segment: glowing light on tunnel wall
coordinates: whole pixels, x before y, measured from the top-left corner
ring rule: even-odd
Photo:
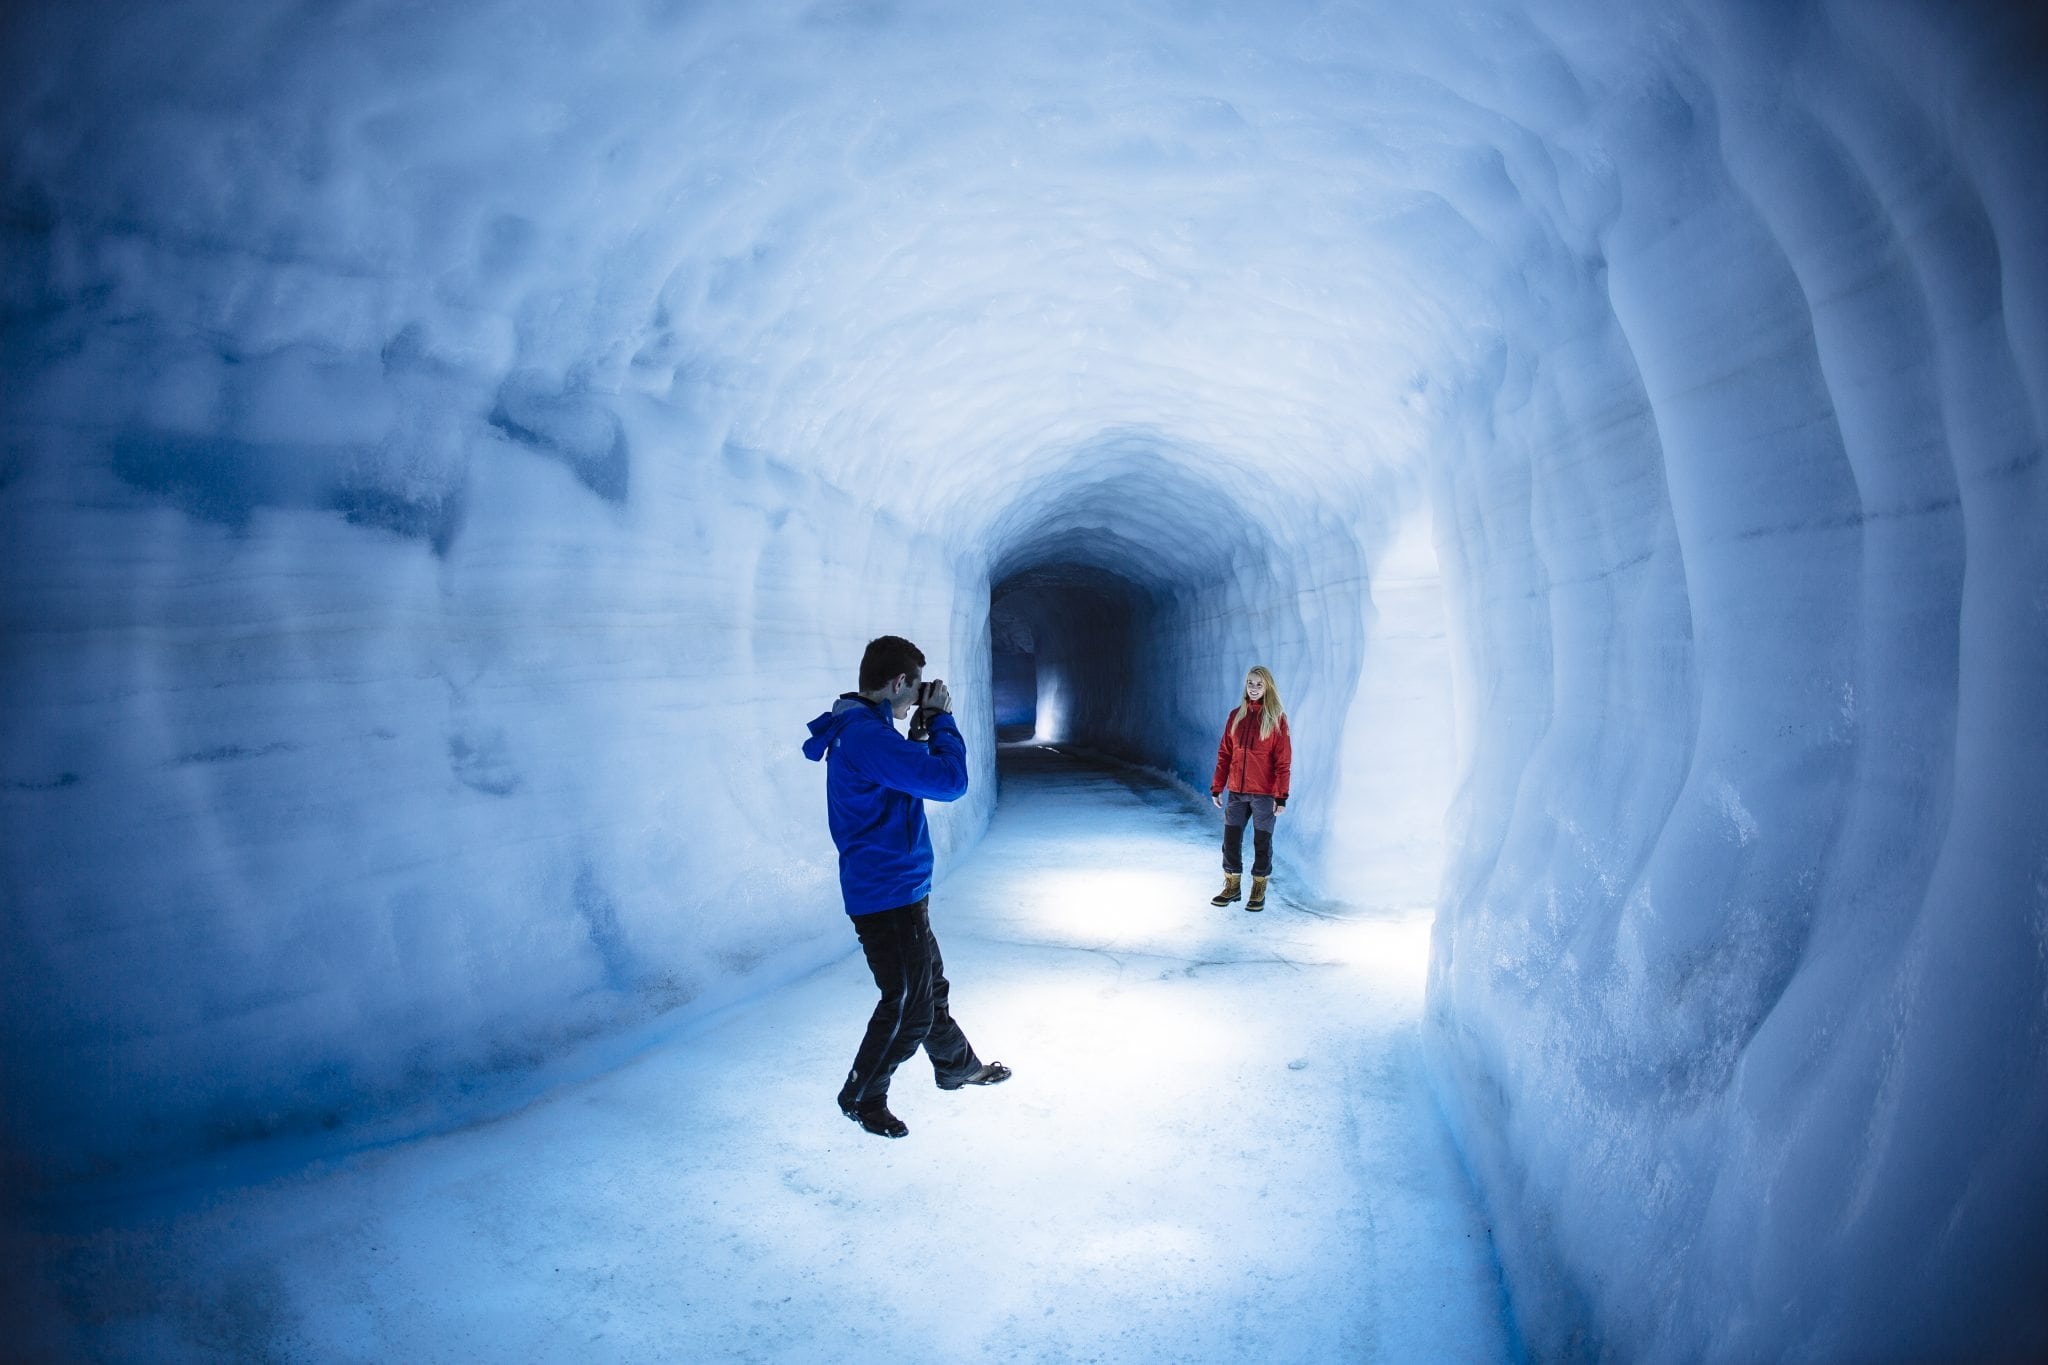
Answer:
[[[1069,689],[1064,671],[1041,660],[1038,667],[1035,727],[1033,739],[1038,742],[1064,742],[1068,733]]]

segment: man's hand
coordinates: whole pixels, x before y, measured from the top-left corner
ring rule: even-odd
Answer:
[[[952,709],[949,689],[941,679],[933,682],[924,704],[926,708],[951,714]]]
[[[1222,809],[1224,805],[1223,794],[1220,792],[1212,793],[1212,803],[1217,809]]]

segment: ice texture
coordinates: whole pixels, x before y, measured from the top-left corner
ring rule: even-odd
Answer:
[[[420,1140],[257,1170],[231,1154],[213,1179],[119,1207],[116,1235],[54,1237],[36,1273],[43,1299],[74,1310],[25,1351],[19,1317],[8,1324],[16,1358],[131,1359],[154,1365],[287,1356],[353,1360],[1016,1361],[1486,1361],[1512,1358],[1501,1284],[1481,1211],[1415,1057],[1431,916],[1426,907],[1386,915],[1188,914],[1214,887],[1212,822],[1187,818],[1192,797],[1122,765],[1100,769],[1041,745],[1005,754],[1003,800],[981,845],[933,902],[956,1010],[973,1042],[1015,1069],[1010,1083],[940,1093],[923,1055],[898,1071],[889,1101],[912,1130],[907,1142],[881,1142],[842,1120],[830,1098],[874,991],[858,953],[779,990],[586,1049],[579,1075],[554,1075],[520,1111]]]
[[[883,630],[917,639],[958,695],[976,766],[969,798],[933,813],[941,868],[966,860],[993,811],[995,727],[1138,761],[1200,789],[1244,668],[1268,664],[1295,719],[1295,794],[1277,842],[1282,882],[1340,908],[1437,905],[1425,1023],[1437,1096],[1488,1212],[1518,1331],[1538,1358],[1913,1358],[2048,1355],[2048,558],[2042,463],[2048,384],[2048,40],[2031,6],[1906,0],[1018,5],[771,0],[750,4],[35,2],[0,16],[0,717],[0,1141],[14,1189],[134,1172],[247,1139],[434,1109],[596,1037],[754,997],[846,953],[816,775],[794,742]]]

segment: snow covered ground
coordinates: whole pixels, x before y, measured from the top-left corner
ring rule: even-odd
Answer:
[[[1429,924],[1424,910],[1363,915],[1278,898],[1264,915],[1214,908],[1214,824],[1156,779],[1027,746],[1005,754],[1002,800],[985,843],[940,886],[933,905],[958,1014],[980,1051],[1016,1068],[1004,1087],[939,1093],[920,1054],[899,1073],[891,1099],[913,1131],[900,1143],[870,1137],[839,1117],[831,1097],[872,1000],[857,953],[497,1121],[329,1160],[252,1185],[204,1188],[96,1214],[71,1212],[69,1235],[44,1246],[70,1314],[90,1324],[63,1349],[118,1360],[828,1360],[1488,1361],[1510,1356],[1498,1272],[1484,1222],[1418,1069],[1417,1040]]]

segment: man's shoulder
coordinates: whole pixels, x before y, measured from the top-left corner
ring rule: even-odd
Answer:
[[[882,740],[885,734],[892,735],[896,733],[894,728],[871,708],[863,707],[848,716],[840,732],[842,746],[854,748],[871,747]]]

